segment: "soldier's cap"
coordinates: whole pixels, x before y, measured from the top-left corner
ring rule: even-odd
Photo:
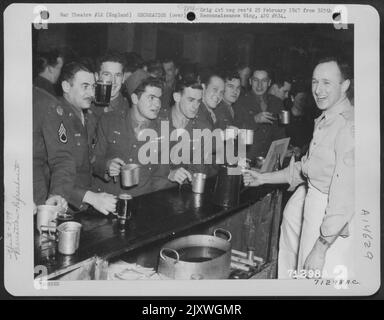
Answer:
[[[126,81],[126,85],[129,96],[130,95],[133,93],[144,80],[150,77],[149,73],[141,69],[137,69]]]

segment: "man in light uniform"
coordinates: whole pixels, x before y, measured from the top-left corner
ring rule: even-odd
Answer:
[[[244,170],[244,181],[246,185],[256,186],[268,183],[289,183],[291,190],[297,189],[285,207],[281,229],[278,266],[278,278],[288,278],[293,276],[333,278],[338,275],[339,265],[343,269],[344,275],[350,278],[353,274],[353,222],[352,218],[354,214],[354,110],[346,96],[352,74],[348,66],[334,58],[328,58],[320,61],[314,70],[312,82],[312,92],[318,108],[323,111],[320,117],[316,119],[313,137],[308,152],[300,161],[295,163],[292,158],[289,167],[277,172],[260,174],[254,171]]]

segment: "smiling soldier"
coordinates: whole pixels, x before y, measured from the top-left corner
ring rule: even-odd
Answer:
[[[167,179],[159,173],[160,167],[159,163],[160,151],[160,140],[154,140],[155,147],[151,149],[156,151],[158,156],[154,162],[145,163],[147,159],[140,159],[140,150],[148,142],[143,140],[139,137],[143,132],[154,131],[160,138],[160,122],[157,120],[161,105],[162,84],[160,80],[153,78],[148,78],[143,80],[133,92],[131,96],[132,102],[132,109],[107,113],[101,117],[97,130],[97,142],[95,147],[93,164],[95,179],[95,188],[99,191],[105,191],[116,195],[126,192],[134,196],[152,192],[164,188],[168,183]],[[120,176],[121,168],[126,164],[136,164],[140,166],[139,181],[138,185],[128,188],[122,186]]]

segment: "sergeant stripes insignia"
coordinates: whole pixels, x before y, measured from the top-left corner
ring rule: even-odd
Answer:
[[[58,134],[60,142],[65,143],[63,144],[67,143],[68,139],[67,140],[66,127],[65,129],[64,125],[62,121],[58,130]]]

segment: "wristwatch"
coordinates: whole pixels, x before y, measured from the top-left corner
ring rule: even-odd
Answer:
[[[328,249],[331,245],[330,243],[321,236],[319,236],[318,240],[324,245],[328,247]]]

